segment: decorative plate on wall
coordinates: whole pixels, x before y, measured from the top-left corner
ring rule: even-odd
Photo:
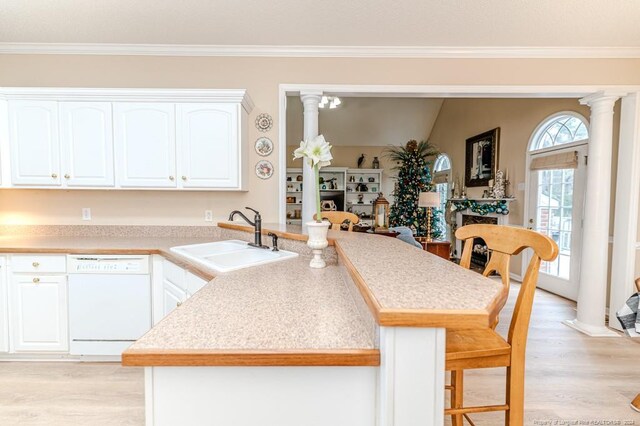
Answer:
[[[262,113],[257,116],[255,122],[256,128],[261,132],[266,132],[270,130],[273,126],[273,121],[272,117],[268,114],[266,113]]]
[[[273,152],[273,142],[267,137],[261,137],[256,140],[255,145],[255,149],[258,154],[265,157],[269,155]]]
[[[258,177],[262,179],[269,179],[273,174],[274,168],[271,162],[267,160],[261,160],[256,164],[255,168],[255,172]]]

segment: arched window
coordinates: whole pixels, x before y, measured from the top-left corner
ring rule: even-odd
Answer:
[[[449,158],[446,154],[440,154],[436,159],[434,165],[434,173],[449,171],[450,171],[451,167],[451,162]]]
[[[535,151],[584,140],[588,139],[588,125],[585,119],[579,115],[574,113],[567,112],[557,114],[552,116],[539,125],[533,137],[530,147],[530,151]]]
[[[435,185],[436,192],[439,194],[440,200],[440,209],[444,214],[447,200],[449,197],[449,186],[451,171],[451,161],[448,155],[444,154],[440,154],[435,160],[433,170],[433,181]],[[448,230],[444,224],[444,220],[441,222],[445,229],[441,230],[446,237],[448,237]]]

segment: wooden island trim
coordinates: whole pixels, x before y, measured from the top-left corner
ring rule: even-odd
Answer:
[[[129,349],[123,353],[122,362],[123,366],[152,367],[197,366],[376,366],[380,366],[380,352],[376,349],[336,349],[282,350],[192,350],[188,349],[164,350],[155,350]]]

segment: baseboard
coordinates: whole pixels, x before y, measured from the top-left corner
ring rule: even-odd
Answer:
[[[523,279],[521,275],[514,273],[511,272],[509,275],[511,279],[511,280],[516,281],[519,283],[522,283],[522,279]]]

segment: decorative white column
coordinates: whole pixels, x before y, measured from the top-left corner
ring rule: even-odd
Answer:
[[[577,306],[577,319],[565,321],[566,324],[590,336],[618,336],[605,326],[605,313],[606,305],[609,228],[611,197],[611,171],[613,127],[613,107],[620,95],[601,92],[582,98],[579,103],[588,105],[591,109],[585,201],[583,217],[581,264]]]
[[[635,291],[634,281],[635,277],[635,269],[640,189],[640,93],[632,93],[622,99],[620,125],[620,132],[617,169],[616,194],[612,256],[609,316],[609,326],[621,330],[621,326],[614,313],[622,307],[626,301]]]
[[[319,106],[322,95],[322,91],[302,91],[300,94],[303,105],[303,115],[304,119],[303,136],[305,140],[318,136]],[[314,212],[316,207],[315,202],[315,194],[313,182],[315,178],[313,170],[308,164],[307,161],[303,160],[303,182],[302,205],[302,224],[304,228],[306,223],[312,221]]]

